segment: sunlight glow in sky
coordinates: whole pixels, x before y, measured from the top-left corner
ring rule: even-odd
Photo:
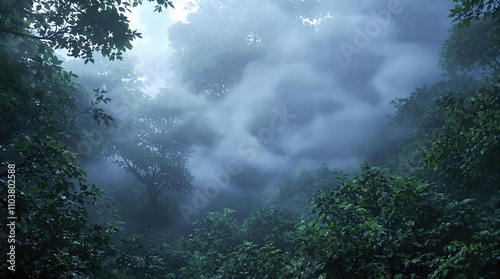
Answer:
[[[196,1],[190,0],[178,0],[173,2],[175,9],[164,10],[159,15],[165,16],[169,18],[169,25],[178,22],[185,22],[188,14],[194,11],[187,7],[193,6]],[[152,3],[145,2],[142,6],[135,7],[129,16],[130,24],[132,29],[136,29],[141,31],[145,30],[148,26],[144,21],[144,17],[156,17],[152,13],[153,7]]]
[[[190,0],[180,0],[173,3],[176,8],[172,11],[171,12],[175,22],[181,21],[182,22],[186,22],[187,17],[190,13],[198,11],[197,10],[196,5],[196,1]],[[190,8],[193,7],[193,9]]]
[[[150,85],[147,91],[152,96],[156,94],[161,87],[165,86],[166,80],[162,78],[170,76],[168,66],[164,63],[158,63],[162,61],[159,57],[166,58],[171,54],[170,45],[168,38],[168,29],[174,24],[178,22],[186,22],[188,14],[196,11],[196,1],[190,0],[176,0],[173,2],[175,9],[164,10],[160,13],[153,12],[154,7],[154,3],[145,2],[140,6],[133,9],[131,14],[129,14],[130,26],[131,30],[138,30],[142,35],[142,39],[135,40],[133,43],[133,48],[128,54],[136,57],[142,62],[138,69],[144,76],[138,78]]]

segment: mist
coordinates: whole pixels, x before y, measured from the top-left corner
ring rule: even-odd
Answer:
[[[334,1],[330,2],[308,1],[293,4],[267,1],[220,1],[198,7],[182,21],[173,22],[162,14],[151,17],[147,5],[134,14],[132,24],[143,32],[144,40],[138,42],[131,54],[141,62],[136,68],[147,85],[143,93],[154,97],[160,92],[165,93],[165,107],[180,111],[183,119],[196,119],[211,129],[217,137],[210,145],[194,145],[188,165],[194,178],[193,183],[201,193],[214,179],[214,173],[226,172],[228,164],[236,168],[238,173],[248,170],[265,178],[252,188],[259,190],[300,169],[315,169],[325,162],[332,168],[352,172],[367,158],[367,153],[394,110],[389,101],[399,97],[406,97],[415,87],[440,80],[441,71],[437,64],[440,50],[452,22],[445,17],[452,5],[451,1],[429,2],[424,5],[413,1],[390,1],[376,2],[370,1]],[[194,84],[202,80],[217,81],[215,71],[220,71],[219,92],[212,92]],[[234,191],[238,188],[236,175],[228,175],[230,187],[224,187],[224,191]],[[205,61],[194,69],[182,64],[190,63],[193,59]],[[186,52],[188,48],[205,50],[193,55]],[[192,208],[194,203],[189,196],[184,204]],[[216,195],[205,204],[218,203]]]
[[[0,184],[3,191],[0,210],[7,217],[0,230],[4,240],[0,278],[431,278],[498,278],[500,163],[498,133],[500,126],[500,6],[496,1],[330,0],[164,0],[87,0],[21,0],[0,2],[0,157]]]
[[[332,168],[348,172],[356,172],[360,163],[367,160],[368,154],[394,111],[390,101],[400,97],[406,97],[416,87],[440,80],[441,72],[437,64],[442,44],[452,23],[445,17],[452,6],[451,1],[430,2],[423,5],[414,1],[392,0],[383,2],[363,1],[352,2],[344,1],[307,1],[293,4],[267,1],[222,1],[203,5],[180,3],[176,21],[163,14],[150,16],[149,6],[140,7],[131,18],[131,24],[143,33],[143,39],[138,41],[129,55],[136,61],[135,70],[144,86],[142,91],[153,98],[161,92],[164,108],[181,112],[179,118],[195,120],[209,129],[216,136],[209,144],[194,144],[188,163],[197,191],[190,195],[180,195],[181,207],[189,209],[187,213],[177,215],[189,223],[201,216],[203,211],[216,208],[222,193],[241,193],[249,190],[258,192],[293,173],[303,169],[315,169],[325,162]],[[196,194],[201,194],[217,181],[224,186],[214,195],[200,199]],[[257,177],[258,185],[241,186],[246,183],[237,177],[242,173],[252,173],[251,177]],[[101,165],[89,164],[84,167],[90,174],[90,180],[99,181],[92,169],[102,169]],[[109,184],[109,177],[116,177],[116,184],[125,173],[114,168],[103,185]],[[208,79],[204,84],[218,82],[215,92],[196,84]],[[204,61],[196,66],[187,66],[194,59]],[[188,53],[189,49],[199,49],[204,51]],[[233,173],[228,175],[228,168],[234,168]]]

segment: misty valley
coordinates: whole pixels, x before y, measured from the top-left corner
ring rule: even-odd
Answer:
[[[107,278],[136,279],[180,278],[195,279],[256,278],[500,278],[500,2],[496,0],[453,0],[439,1],[385,0],[381,1],[271,0],[1,0],[0,5],[0,137],[1,231],[1,278]]]

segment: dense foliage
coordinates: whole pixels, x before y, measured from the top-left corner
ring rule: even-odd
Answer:
[[[400,278],[440,278],[448,276],[455,278],[462,276],[466,278],[493,277],[497,262],[495,258],[499,251],[494,245],[498,232],[498,223],[492,225],[495,208],[495,201],[485,206],[476,206],[472,199],[457,201],[438,191],[434,185],[419,181],[412,177],[395,176],[376,168],[371,168],[365,165],[362,174],[354,177],[352,182],[344,182],[328,192],[322,192],[315,201],[312,220],[303,221],[303,225],[299,226],[298,239],[301,243],[295,260],[287,268],[298,277],[315,278],[325,273],[328,278],[363,278],[365,274],[381,278],[393,277]]]
[[[386,131],[387,136],[372,153],[391,155],[362,165],[359,174],[350,175],[331,169],[325,164],[316,170],[304,170],[264,190],[265,196],[251,211],[236,218],[234,208],[210,212],[194,222],[190,231],[176,238],[150,229],[155,221],[168,221],[164,214],[177,203],[167,194],[173,191],[190,191],[194,189],[187,161],[194,145],[210,146],[215,137],[206,124],[182,114],[181,110],[169,104],[168,88],[153,98],[145,97],[132,63],[115,68],[106,60],[123,59],[122,54],[140,34],[129,29],[125,13],[142,1],[26,1],[3,1],[0,5],[0,121],[0,179],[3,192],[15,195],[15,208],[5,194],[0,198],[2,215],[17,217],[13,230],[2,221],[0,237],[5,240],[15,231],[15,271],[9,261],[0,262],[1,278],[498,278],[500,261],[500,130],[499,7],[497,1],[458,1],[450,15],[457,22],[443,46],[440,61],[445,77],[443,81],[418,88],[407,97],[393,100],[396,111]],[[190,19],[196,24],[179,24],[173,27],[171,37],[177,55],[173,63],[182,79],[202,72],[206,79],[188,80],[192,92],[217,99],[225,96],[251,60],[260,54],[258,37],[250,38],[244,51],[235,51],[239,44],[208,37],[201,28],[204,17],[193,14]],[[87,180],[81,165],[100,160],[111,160],[134,177],[128,184],[109,186],[107,193]],[[54,53],[54,49],[66,49],[71,56],[95,63],[91,70],[78,76],[62,67],[63,63]],[[206,40],[216,51],[191,48],[192,40]],[[131,220],[145,226],[138,234],[123,223],[118,214],[127,222]],[[174,5],[169,1],[157,1],[156,11]],[[218,9],[205,0],[200,7],[206,12]],[[204,63],[207,55],[220,62],[216,65]],[[13,248],[2,245],[1,254],[10,253]],[[98,51],[107,59],[93,58]],[[119,210],[104,205],[115,202]],[[7,186],[16,183],[15,192]],[[69,70],[75,61],[66,64]]]
[[[123,52],[132,48],[131,42],[135,39],[140,37],[140,33],[129,29],[126,13],[130,12],[130,8],[142,3],[142,0],[126,1],[109,0],[105,1],[69,1],[25,0],[21,1],[9,0],[1,2],[0,9],[2,16],[0,23],[0,32],[4,35],[39,40],[56,49],[64,49],[68,51],[68,55],[79,58],[83,58],[86,62],[93,61],[93,53],[98,52],[111,59],[122,59]],[[162,7],[166,9],[174,4],[170,1],[159,1],[154,10],[161,11]]]
[[[54,53],[54,49],[63,48],[71,55],[92,62],[92,52],[98,51],[111,59],[120,58],[121,52],[131,48],[130,42],[139,34],[128,29],[128,21],[123,14],[131,2],[111,1],[3,1],[0,5],[0,60],[2,64],[0,82],[0,100],[2,128],[0,128],[0,151],[2,192],[15,195],[15,205],[13,209],[7,195],[2,195],[2,216],[16,217],[13,231],[2,222],[1,238],[6,240],[15,230],[15,245],[2,245],[2,255],[15,251],[15,259],[11,262],[1,261],[1,278],[44,278],[107,277],[108,269],[104,266],[108,257],[114,252],[113,235],[119,230],[119,222],[95,219],[95,223],[90,221],[91,215],[103,193],[97,186],[87,181],[69,145],[80,133],[76,122],[85,117],[93,117],[96,122],[108,123],[112,119],[99,105],[109,102],[98,88],[93,97],[81,93],[74,82],[75,75],[62,69],[62,62]],[[15,184],[14,192],[6,187]],[[91,103],[82,108],[81,103]],[[8,169],[7,165],[16,166]]]
[[[0,55],[2,62],[0,86],[0,104],[2,108],[1,149],[0,159],[3,166],[1,171],[2,187],[7,193],[7,164],[15,164],[16,197],[15,214],[7,210],[7,195],[2,196],[2,209],[4,216],[11,215],[17,216],[16,225],[18,232],[16,240],[16,276],[46,277],[51,276],[58,277],[69,274],[101,273],[100,262],[110,242],[109,238],[114,226],[108,223],[99,225],[87,223],[87,206],[93,206],[102,194],[102,190],[84,180],[84,174],[78,167],[74,154],[68,152],[65,142],[73,133],[72,124],[77,108],[76,104],[79,97],[72,81],[73,74],[62,69],[61,62],[47,45],[36,40],[23,40],[16,36],[5,34],[0,39]],[[102,110],[95,108],[94,113],[99,118],[106,117]],[[7,272],[7,261],[2,261],[2,272]],[[6,229],[1,229],[2,238],[7,239]],[[2,253],[6,255],[8,246],[2,245]],[[100,99],[95,102],[105,101]]]

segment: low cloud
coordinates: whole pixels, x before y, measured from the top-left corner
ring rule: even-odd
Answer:
[[[223,36],[225,42],[231,42],[231,51],[254,49],[256,54],[245,64],[241,75],[235,84],[231,84],[225,97],[216,101],[207,101],[204,96],[188,92],[189,85],[174,72],[170,85],[171,106],[181,108],[186,117],[201,119],[215,131],[217,139],[212,146],[195,146],[190,165],[197,185],[201,186],[211,180],[210,173],[223,170],[229,161],[237,161],[241,166],[260,170],[269,174],[295,170],[301,167],[316,167],[325,162],[336,168],[349,169],[363,161],[365,147],[373,142],[378,130],[385,125],[393,109],[389,103],[394,98],[408,96],[414,88],[438,80],[441,75],[437,65],[440,47],[451,24],[447,17],[452,1],[427,1],[423,3],[409,0],[361,1],[334,1],[326,3],[311,1],[308,9],[279,2],[242,0],[235,6],[221,0],[220,14],[196,14],[198,21],[189,24],[203,24],[204,35]],[[277,111],[291,116],[278,124],[283,127],[274,132],[270,124]],[[223,26],[210,26],[218,21],[209,17],[226,16],[225,12],[237,19]],[[322,18],[319,25],[304,24],[303,17]],[[249,34],[258,40],[249,45],[246,39]],[[193,76],[186,79],[199,79],[203,76]],[[216,60],[209,63],[220,63]]]

